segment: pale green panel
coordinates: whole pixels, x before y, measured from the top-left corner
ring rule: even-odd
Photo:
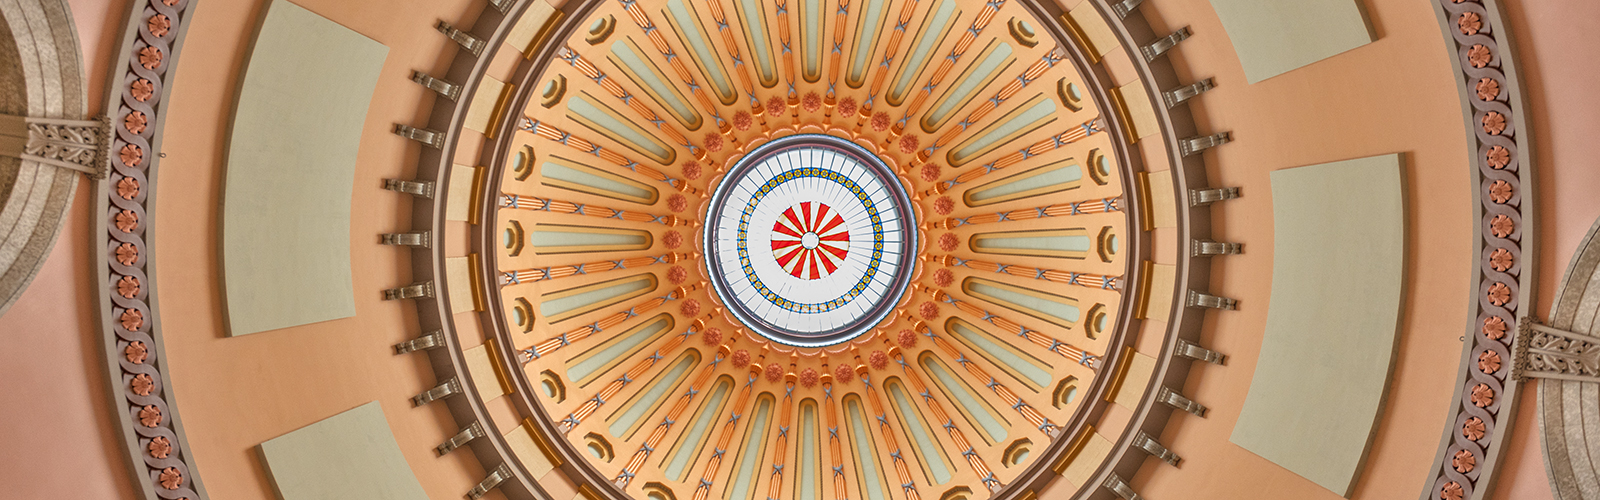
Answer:
[[[1361,2],[1354,0],[1210,0],[1211,4],[1232,43],[1249,83],[1255,83],[1303,67],[1372,42],[1375,38],[1364,14]]]
[[[649,289],[655,285],[654,280],[640,278],[621,281],[613,285],[562,297],[542,300],[539,306],[541,314],[546,318],[562,315],[573,310],[618,297]]]
[[[656,197],[656,192],[580,170],[571,168],[552,162],[545,162],[541,168],[541,176],[550,179],[569,182],[612,193],[624,198],[635,199],[650,199]]]
[[[262,460],[279,498],[293,500],[376,498],[400,500],[427,500],[428,496],[405,459],[378,401],[373,401],[259,444]]]
[[[928,432],[928,429],[921,419],[920,414],[899,383],[891,383],[886,386],[893,399],[896,411],[911,434],[917,446],[917,450],[922,462],[928,466],[932,473],[934,484],[944,484],[951,479],[950,467],[943,455],[939,453],[940,449]]]
[[[820,500],[817,481],[813,481],[817,476],[816,464],[820,463],[817,447],[818,435],[815,405],[802,405],[800,434],[801,452],[799,463],[798,496],[799,500]]]
[[[950,332],[965,340],[979,349],[991,360],[1018,372],[1038,386],[1043,387],[1048,386],[1053,379],[1047,367],[1042,366],[1035,360],[1029,359],[1019,355],[1005,348],[990,338],[986,332],[976,331],[960,323],[951,323]],[[1075,312],[1077,307],[1070,307]]]
[[[1392,154],[1271,172],[1273,259],[1271,292],[1257,364],[1230,441],[1339,495],[1349,496],[1360,475],[1383,411],[1385,388],[1389,389],[1405,293],[1407,219],[1402,155]]]
[[[571,231],[547,230],[535,230],[530,233],[530,243],[537,248],[588,246],[634,246],[647,244],[651,240],[643,233],[598,233]]]
[[[822,33],[824,10],[822,0],[801,0],[803,5],[802,20],[802,70],[807,81],[815,81],[820,78],[823,49],[823,37]]]
[[[690,351],[664,375],[657,378],[655,383],[642,395],[633,400],[616,421],[610,425],[609,430],[614,437],[620,437],[640,419],[657,405],[670,389],[675,387],[686,378],[691,368],[699,362],[698,357]]]
[[[580,381],[586,379],[597,370],[614,360],[622,358],[631,358],[634,351],[643,345],[646,341],[667,328],[671,322],[666,316],[637,329],[631,334],[607,348],[588,354],[586,358],[566,370],[568,380]]]
[[[1036,172],[1007,179],[1001,182],[981,187],[966,195],[971,201],[980,203],[989,200],[1036,190],[1046,193],[1057,192],[1074,187],[1080,182],[1083,176],[1082,168],[1078,165],[1072,164],[1058,168],[1050,169],[1041,169]],[[1032,196],[1025,196],[1016,199],[1025,199]]]
[[[567,100],[567,109],[572,113],[599,126],[600,132],[617,141],[637,148],[641,148],[658,158],[668,158],[672,156],[668,145],[636,126],[590,100],[586,94],[580,93]],[[648,80],[653,78],[653,73],[645,73],[640,77]],[[621,43],[615,43],[613,49]],[[676,100],[672,96],[667,100]]]
[[[1061,236],[1016,237],[981,237],[974,240],[974,244],[977,248],[989,250],[997,249],[1067,251],[1086,252],[1090,250],[1092,242],[1091,238],[1087,236]]]
[[[903,99],[929,56],[936,47],[939,39],[949,30],[951,22],[955,16],[955,0],[940,0],[939,4],[932,9],[932,20],[918,38],[898,77],[891,87],[888,95],[891,102],[898,102]]]
[[[983,151],[1002,139],[1006,138],[1019,131],[1032,127],[1042,121],[1050,118],[1057,112],[1056,99],[1041,99],[1032,106],[1021,112],[1012,114],[1010,120],[991,128],[983,135],[974,139],[969,139],[964,146],[957,149],[954,154],[953,158],[959,161],[964,161]]]
[[[351,230],[352,198],[361,139],[373,93],[389,51],[386,46],[290,2],[251,2],[266,7],[239,82],[226,152],[220,228],[221,268],[228,336],[237,336],[356,316],[351,260]]]
[[[735,499],[755,498],[750,491],[750,486],[758,477],[758,466],[762,465],[768,426],[773,399],[769,396],[759,397],[756,410],[742,447],[743,453],[739,467],[734,475],[734,481],[726,498]]]
[[[674,454],[670,462],[665,469],[666,477],[681,479],[686,468],[694,456],[704,445],[708,429],[716,418],[720,408],[730,389],[731,383],[726,380],[721,380],[715,387],[703,410],[696,418],[687,432],[684,440]]]
[[[980,85],[1001,68],[1014,51],[1008,43],[1001,42],[999,46],[977,65],[976,69],[967,74],[967,77],[957,84],[939,106],[929,113],[925,120],[925,125],[942,123],[951,113],[972,100],[975,93],[980,89]]]
[[[667,0],[666,9],[679,29],[683,30],[683,38],[687,38],[689,48],[694,53],[694,62],[700,65],[711,81],[712,86],[722,102],[729,102],[734,95],[734,91],[720,63],[720,54],[714,51],[698,22],[681,0]]]
[[[993,416],[986,402],[981,401],[979,397],[967,390],[966,386],[954,378],[951,373],[947,371],[942,363],[935,360],[930,356],[926,356],[920,361],[924,368],[934,375],[935,381],[974,417],[977,421],[978,427],[990,437],[991,442],[999,443],[1005,440],[1007,436],[1006,426]]]
[[[1080,316],[1080,311],[1075,303],[1070,304],[1052,299],[1047,296],[1027,294],[1006,288],[993,286],[978,280],[971,280],[967,286],[971,293],[992,302],[999,303],[1040,315],[1058,319],[1069,324],[1077,322]]]
[[[862,482],[868,499],[873,500],[885,500],[883,484],[883,473],[879,467],[876,453],[867,429],[862,409],[857,399],[846,399],[846,407],[851,421],[850,432]]]
[[[742,23],[746,29],[746,34],[752,46],[751,50],[754,54],[758,76],[766,87],[776,83],[777,79],[776,67],[773,59],[771,43],[767,34],[767,27],[764,12],[758,0],[739,0],[739,11]]]
[[[684,123],[698,123],[700,119],[698,113],[690,105],[679,98],[679,94],[666,82],[661,80],[651,66],[646,62],[645,58],[626,43],[619,39],[611,44],[611,53],[628,68],[631,73],[649,86],[655,95],[667,102],[659,103],[671,108],[672,112],[680,118]],[[569,110],[571,105],[569,101]]]
[[[850,65],[847,76],[847,84],[853,87],[859,87],[864,81],[873,50],[880,32],[887,31],[883,24],[882,12],[885,7],[886,0],[870,0],[858,22],[858,32],[854,40],[854,52],[851,58]]]

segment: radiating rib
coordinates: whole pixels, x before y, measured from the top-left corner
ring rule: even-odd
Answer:
[[[972,259],[963,259],[948,255],[934,260],[950,267],[964,267],[980,271],[999,273],[1018,277],[1031,278],[1053,282],[1105,290],[1121,290],[1122,281],[1121,277],[1017,266]]]
[[[699,284],[691,284],[674,290],[666,295],[645,300],[626,310],[609,315],[591,324],[574,329],[521,350],[521,363],[526,364],[545,356],[573,343],[620,324],[627,320],[650,311],[670,301],[677,300],[698,289]]]
[[[898,136],[904,132],[905,125],[911,117],[920,111],[922,106],[942,82],[943,78],[949,73],[997,13],[998,9],[1004,4],[1006,0],[989,0],[968,29],[964,32],[947,57],[943,59],[940,65],[930,77],[928,82],[905,109],[902,116],[893,127],[893,133]],[[927,161],[920,157],[918,161]]]
[[[712,378],[717,367],[727,356],[727,347],[722,347],[716,352],[712,361],[703,366],[690,389],[682,395],[669,412],[653,430],[640,447],[629,460],[613,482],[620,488],[625,488],[655,449],[699,393]]]
[[[657,49],[700,102],[702,110],[711,113],[722,131],[726,131],[730,127],[721,116],[717,108],[706,94],[685,65],[678,54],[674,51],[643,9],[639,6],[637,0],[618,0],[629,16],[642,31],[648,35]]]
[[[977,364],[961,353],[949,342],[926,325],[919,325],[923,335],[928,337],[953,361],[961,365],[980,382],[990,389],[1013,409],[1017,411],[1040,431],[1049,435],[1058,427],[1035,408],[1028,404],[1003,384]]]
[[[1097,133],[1104,133],[1106,125],[1102,118],[1094,118],[1057,135],[1042,140],[1028,147],[1009,154],[978,168],[968,170],[953,179],[939,182],[931,189],[927,190],[924,194],[930,196],[936,196],[944,193],[958,185],[973,181],[986,175],[1031,158],[1083,140]],[[918,161],[927,161],[926,155],[932,154],[925,150],[918,153]]]
[[[784,393],[781,406],[778,411],[782,412],[780,419],[777,440],[773,447],[772,458],[772,469],[767,498],[772,499],[782,498],[781,493],[781,488],[783,480],[783,470],[786,464],[788,436],[795,407],[793,403],[793,394],[795,387],[794,375],[789,375],[784,383]]]
[[[648,256],[625,259],[601,261],[573,265],[557,266],[501,272],[500,283],[503,286],[544,281],[577,275],[584,275],[622,269],[635,268],[658,264],[672,263],[689,258],[687,254],[666,253],[658,256]]]
[[[1088,352],[1078,347],[1060,341],[1035,330],[1033,330],[964,301],[960,300],[941,290],[933,290],[931,293],[936,301],[949,304],[960,310],[998,327],[1010,333],[1025,337],[1033,343],[1090,368],[1098,368],[1100,356]]]
[[[824,392],[825,408],[827,415],[827,426],[830,452],[830,463],[835,494],[834,499],[848,499],[848,486],[843,474],[844,458],[838,428],[839,430],[838,404],[833,394],[832,374],[825,363],[822,387]]]
[[[899,445],[892,427],[888,421],[881,399],[871,377],[870,372],[863,372],[860,377],[868,397],[871,409],[876,415],[878,426],[886,448],[890,450],[890,455],[898,478],[901,482],[902,492],[908,500],[918,500],[919,496],[902,450]],[[859,353],[857,359],[859,363]]]
[[[519,125],[519,130],[532,133],[583,152],[588,153],[634,172],[644,175],[650,179],[665,183],[681,191],[693,194],[700,192],[681,179],[670,177],[653,168],[634,161],[620,154],[605,149],[599,145],[585,139],[573,135],[554,126],[525,116]]]
[[[847,33],[847,23],[849,12],[850,0],[838,0],[834,27],[833,44],[831,49],[829,73],[829,81],[826,93],[827,102],[830,106],[834,104],[837,97],[836,88],[842,70],[843,48],[845,37]],[[845,498],[843,495],[836,498]]]
[[[665,355],[672,354],[685,339],[703,329],[703,321],[698,320],[682,333],[671,338],[666,344],[649,356],[643,358],[632,368],[603,388],[594,396],[559,422],[559,428],[562,433],[569,432],[589,416],[598,410],[631,382],[644,374],[658,361],[663,360]]]
[[[569,214],[634,222],[659,224],[671,227],[685,224],[687,221],[672,215],[657,215],[639,212],[633,212],[592,205],[581,204],[538,197],[533,197],[510,194],[501,194],[499,208],[513,208],[532,211],[541,211],[564,214]]]
[[[614,97],[622,101],[648,122],[652,124],[670,139],[682,146],[689,149],[691,154],[703,160],[706,151],[689,142],[681,132],[670,126],[653,111],[646,106],[643,99],[638,99],[621,86],[616,79],[610,78],[596,66],[568,46],[563,46],[556,54],[559,59],[567,62],[575,69],[597,83]]]
[[[1007,100],[1015,95],[1050,69],[1064,60],[1067,54],[1057,46],[1026,69],[1014,80],[1010,82],[991,98],[984,101],[956,126],[948,129],[930,146],[923,151],[931,157],[931,153],[940,149],[952,141],[971,126],[977,123]],[[919,161],[926,161],[921,158],[923,153],[919,153]]]
[[[1122,211],[1120,198],[1104,198],[1098,199],[1055,204],[1046,206],[975,215],[966,217],[951,217],[932,224],[935,229],[951,229],[969,225],[978,225],[1012,221],[1020,221],[1056,217],[1114,212]]]
[[[790,31],[789,12],[788,0],[775,0],[776,11],[778,18],[778,27],[779,40],[784,63],[784,76],[787,83],[786,97],[791,110],[798,102],[799,98],[796,86],[797,73],[792,39]]]
[[[934,397],[920,377],[917,370],[911,368],[898,347],[890,347],[889,352],[901,369],[904,375],[923,399],[935,419],[947,433],[968,463],[979,476],[983,484],[993,492],[998,491],[1003,485],[988,467],[943,408],[942,404]]]
[[[755,90],[749,74],[749,69],[744,63],[734,35],[723,11],[720,0],[710,0],[707,4],[724,42],[725,48],[732,59],[738,71],[740,82],[747,94],[752,115],[762,116],[764,109],[760,101],[755,96]]]
[[[755,381],[759,379],[759,374],[755,369],[751,369],[747,375],[747,380],[738,397],[724,426],[713,453],[706,464],[699,482],[692,496],[692,500],[706,500],[712,487],[715,483],[714,478],[718,473],[723,458],[733,437],[737,431],[738,423],[746,410],[746,405],[750,403],[751,395]],[[760,366],[765,356],[764,350],[753,363],[752,366]]]
[[[860,107],[859,115],[863,120],[870,115],[876,100],[880,94],[905,33],[906,27],[915,12],[915,8],[919,4],[918,0],[907,0],[902,4],[902,8],[894,26],[881,62],[875,69],[868,96]]]

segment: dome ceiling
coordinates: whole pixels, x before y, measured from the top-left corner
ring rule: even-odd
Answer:
[[[660,498],[986,497],[1019,476],[1081,411],[1114,343],[1126,304],[1127,182],[1112,153],[1106,122],[1065,49],[1038,35],[1039,20],[1019,3],[922,0],[719,2],[606,2],[589,11],[536,80],[500,181],[497,220],[503,249],[485,268],[496,269],[509,337],[544,415],[597,472],[631,494]]]

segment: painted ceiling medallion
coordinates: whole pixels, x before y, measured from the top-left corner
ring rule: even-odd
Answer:
[[[861,147],[829,135],[799,134],[766,143],[744,156],[723,179],[711,197],[703,251],[713,288],[735,318],[765,337],[791,346],[818,347],[851,340],[883,321],[907,290],[914,257],[916,234],[911,200],[898,180],[883,162]]]
[[[1026,35],[1043,24],[1026,3],[943,0],[781,1],[659,0],[582,2],[571,25],[609,29],[571,31],[552,39],[546,62],[518,86],[524,97],[490,191],[497,195],[492,251],[482,263],[502,289],[487,300],[521,381],[535,435],[574,460],[606,498],[977,499],[1038,476],[1108,403],[1106,376],[1126,355],[1126,326],[1140,282],[1134,267],[1147,247],[1133,221],[1115,115],[1056,38]]]

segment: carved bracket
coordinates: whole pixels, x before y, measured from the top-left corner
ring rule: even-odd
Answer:
[[[1520,380],[1538,378],[1568,380],[1600,383],[1600,337],[1555,328],[1539,324],[1536,320],[1525,316],[1518,323],[1519,333],[1514,352],[1513,379]]]

